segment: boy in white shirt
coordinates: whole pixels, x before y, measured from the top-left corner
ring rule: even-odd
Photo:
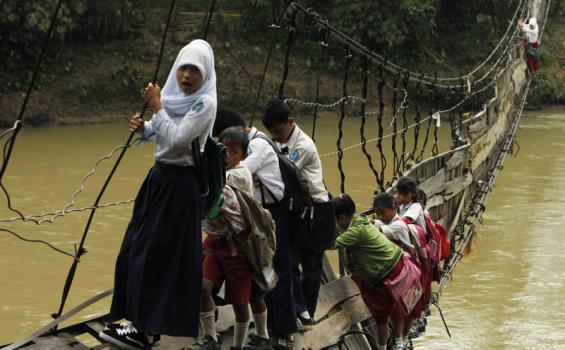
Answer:
[[[308,188],[313,200],[319,202],[325,202],[330,199],[324,185],[322,167],[316,146],[311,138],[298,127],[291,115],[288,105],[283,100],[272,100],[266,105],[262,121],[274,140],[281,153],[285,155],[294,163],[308,183]],[[302,243],[300,233],[292,232],[290,237],[294,236],[291,243],[293,258],[294,286],[294,292],[297,304],[296,314],[300,322],[300,328],[304,330],[311,329],[313,323],[312,318],[316,309],[323,267],[323,252],[313,252]],[[301,270],[298,266],[303,265]]]

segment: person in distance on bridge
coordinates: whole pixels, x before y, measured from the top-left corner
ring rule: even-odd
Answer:
[[[536,17],[531,17],[533,18],[528,19],[525,23],[521,20],[518,21],[518,26],[525,35],[526,48],[527,64],[528,69],[530,73],[535,74],[539,70],[540,66],[540,62],[539,57],[540,53],[539,48],[539,28]]]
[[[191,337],[198,337],[202,277],[201,222],[200,186],[191,147],[192,141],[199,138],[202,152],[212,128],[216,112],[216,77],[214,65],[214,54],[210,45],[204,40],[194,40],[180,50],[162,91],[157,85],[149,84],[143,96],[154,114],[150,121],[144,122],[138,114],[133,116],[129,125],[130,131],[142,133],[145,139],[155,139],[157,146],[155,154],[156,163],[149,172],[136,198],[132,218],[126,231],[116,263],[111,315],[117,319],[125,318],[127,323],[111,325],[100,333],[101,338],[123,349],[150,349],[155,343],[155,334]]]

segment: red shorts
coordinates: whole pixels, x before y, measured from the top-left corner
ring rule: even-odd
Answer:
[[[360,277],[353,275],[352,278],[357,285],[361,293],[361,295],[367,307],[378,325],[382,325],[387,324],[388,319],[391,315],[396,303],[395,299],[381,282],[377,283],[371,287],[367,287]],[[386,278],[394,278],[401,272],[404,265],[401,258],[391,272],[387,276]]]
[[[232,251],[226,237],[209,235],[203,242],[203,278],[212,281],[219,290],[224,282],[226,282],[225,291],[225,301],[234,305],[241,305],[248,304],[250,296],[251,286],[251,273],[249,264],[245,253],[241,247],[236,243],[235,244],[237,255],[233,256]]]

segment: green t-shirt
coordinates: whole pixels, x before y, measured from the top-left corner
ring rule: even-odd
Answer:
[[[392,270],[403,254],[401,249],[393,243],[376,228],[371,223],[366,216],[360,215],[356,215],[353,219],[350,227],[337,237],[333,249],[342,248],[347,248],[348,262],[349,268],[353,274],[358,275],[364,282],[369,287],[383,280]]]

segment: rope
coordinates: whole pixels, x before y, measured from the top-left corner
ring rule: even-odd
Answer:
[[[316,124],[318,112],[319,95],[320,81],[320,72],[321,68],[320,67],[325,57],[327,52],[326,48],[328,47],[329,35],[330,33],[326,32],[322,34],[322,39],[320,42],[321,51],[319,60],[316,66],[316,81],[315,104],[314,109],[312,130],[311,137],[315,144],[315,138]]]
[[[208,35],[212,17],[213,15],[216,4],[216,0],[212,0],[207,19],[206,24],[204,31],[203,39],[206,40]]]
[[[297,37],[296,18],[298,12],[294,8],[291,17],[290,25],[288,26],[288,30],[287,45],[285,53],[284,64],[281,82],[279,87],[278,98],[282,99],[283,96],[285,83],[288,76],[289,70],[289,60],[292,47]]]
[[[401,104],[399,111],[402,110],[403,130],[401,134],[402,144],[402,149],[400,158],[399,167],[402,166],[402,170],[404,170],[406,162],[406,154],[405,156],[406,148],[406,134],[407,130],[408,122],[406,114],[407,112],[407,108],[405,104],[408,96],[407,89],[408,89],[409,77],[406,71],[403,80],[403,85],[404,99]],[[397,174],[401,177],[401,170]],[[397,113],[398,114],[398,110]]]
[[[131,132],[115,163],[101,189],[93,205],[91,205],[95,208],[90,211],[90,215],[87,221],[77,252],[77,258],[80,258],[84,251],[83,247],[86,239],[97,207],[110,182],[132,140],[135,132]],[[68,273],[63,290],[61,298],[61,302],[58,310],[55,315],[58,317],[62,314],[63,309],[67,299],[78,264],[78,259],[73,261]],[[152,82],[155,83],[157,78],[163,55],[166,39],[175,5],[176,0],[172,0],[171,3],[164,32],[162,37],[160,49]],[[142,118],[149,104],[145,103],[140,115]]]
[[[343,123],[345,116],[345,108],[347,97],[348,97],[347,92],[348,72],[352,57],[351,52],[347,46],[345,49],[345,60],[344,69],[343,82],[342,86],[343,96],[341,104],[341,114],[340,119],[338,125],[339,130],[337,143],[338,155],[338,162],[337,166],[340,173],[340,193],[345,193],[345,175],[342,164],[343,152],[341,148],[341,143],[343,135]]]
[[[379,152],[381,160],[380,183],[378,184],[381,192],[385,191],[384,180],[384,174],[387,164],[387,160],[383,150],[382,143],[384,131],[383,126],[384,106],[383,87],[385,86],[384,69],[383,65],[380,65],[378,71],[378,80],[377,91],[379,102],[379,110],[377,116],[378,131],[377,148]]]
[[[63,250],[56,247],[47,241],[34,239],[28,239],[18,234],[11,230],[3,228],[0,228],[0,231],[8,233],[23,241],[31,243],[39,243],[43,244],[47,246],[51,249],[55,251],[64,255],[69,256],[75,260],[78,260],[78,257],[74,254],[69,253]]]
[[[400,79],[400,73],[396,73],[393,79],[393,95],[391,105],[392,103],[392,110],[394,113],[390,126],[393,130],[392,137],[391,148],[393,155],[393,176],[396,177],[397,171],[399,167],[399,158],[397,152],[396,146],[397,128],[397,120],[396,120],[398,109],[397,111],[398,86],[398,82]]]
[[[373,164],[371,155],[367,152],[366,145],[365,131],[364,131],[366,120],[365,110],[366,104],[366,100],[368,92],[368,88],[369,72],[368,67],[369,63],[366,57],[363,61],[362,72],[362,76],[363,86],[362,88],[363,102],[361,106],[361,114],[362,116],[360,130],[360,134],[362,150],[364,154],[367,159],[369,166],[374,175],[377,184],[382,183],[378,173]]]
[[[421,86],[421,82],[418,82],[416,86],[416,91],[414,101],[415,105],[414,106],[416,118],[416,124],[414,131],[414,143],[410,158],[414,161],[418,145],[420,125],[421,119],[421,114],[419,108],[419,102],[422,91]]]

